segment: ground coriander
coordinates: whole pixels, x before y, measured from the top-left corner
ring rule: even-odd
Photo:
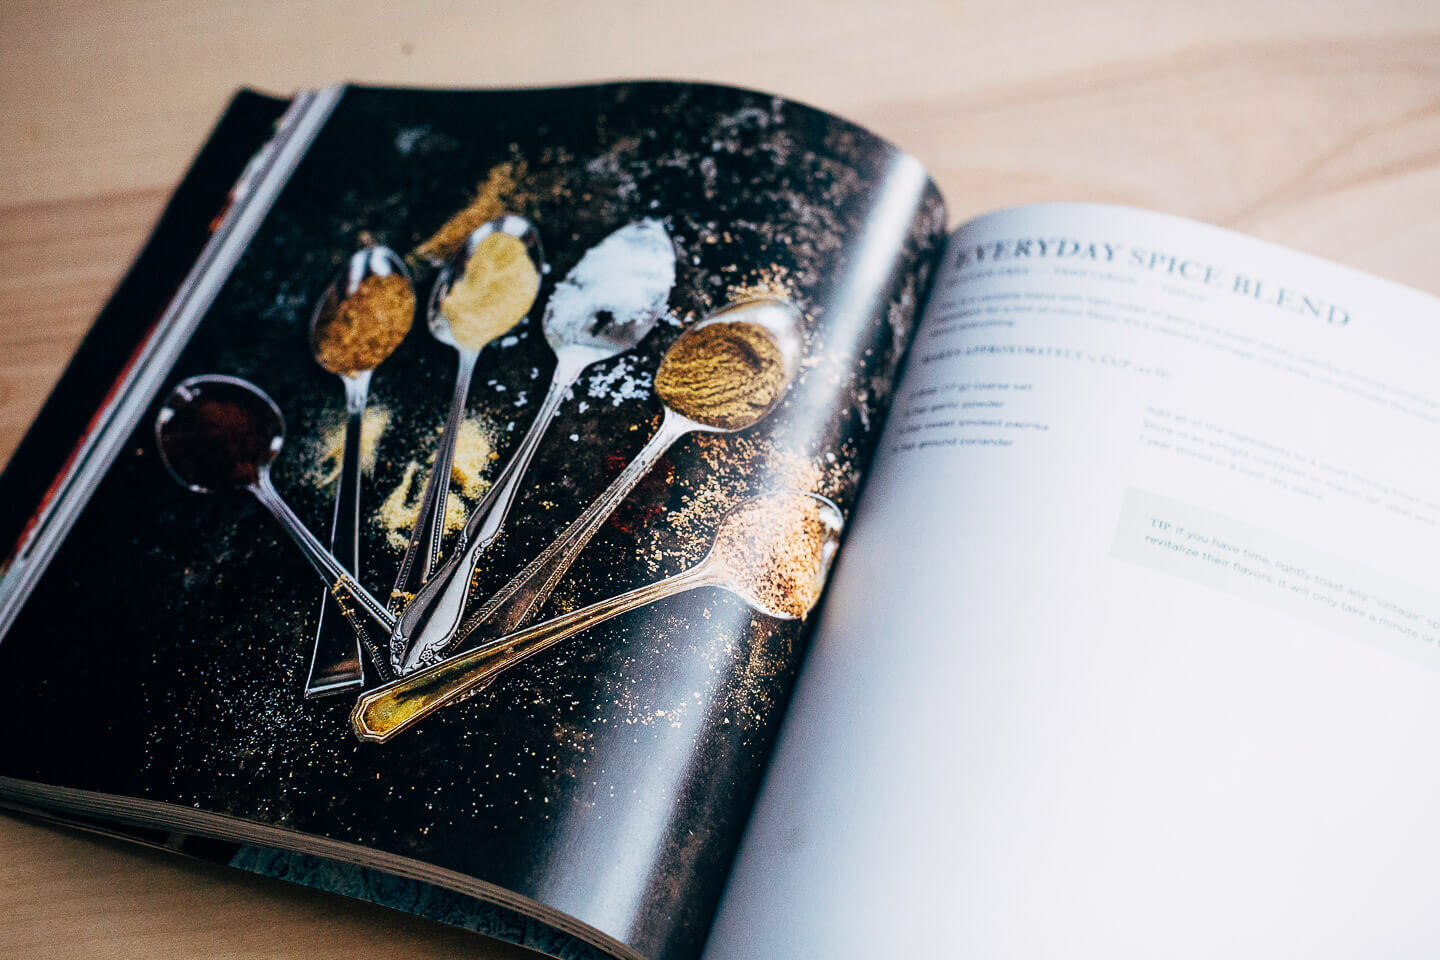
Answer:
[[[767,412],[785,390],[789,379],[780,345],[766,327],[741,321],[712,323],[687,331],[672,345],[663,358],[654,380],[655,391],[667,406],[695,422],[725,429],[739,429],[751,425]]]

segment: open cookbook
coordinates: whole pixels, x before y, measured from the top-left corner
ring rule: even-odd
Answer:
[[[238,94],[0,480],[1,805],[16,812],[132,838],[458,924],[554,957],[736,960],[889,957],[1440,956],[1440,378],[1440,303],[1420,293],[1209,226],[1113,206],[1065,203],[999,210],[949,229],[941,196],[917,160],[849,122],[772,95],[709,85],[639,82],[559,89],[436,91],[335,87],[281,100]]]

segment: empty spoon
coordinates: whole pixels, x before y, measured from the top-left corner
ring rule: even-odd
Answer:
[[[352,729],[360,739],[381,743],[440,708],[482,688],[516,664],[569,637],[616,616],[673,595],[702,587],[718,587],[737,595],[755,611],[777,619],[803,619],[818,600],[838,545],[843,523],[840,510],[832,501],[812,493],[778,492],[751,498],[731,510],[721,521],[709,552],[699,563],[684,572],[487,643],[362,695],[351,714]]]
[[[247,380],[219,375],[191,377],[178,384],[160,407],[155,422],[156,445],[166,469],[181,485],[194,492],[205,494],[244,488],[274,515],[324,582],[348,621],[356,622],[351,602],[389,634],[395,619],[303,525],[275,490],[270,478],[270,465],[283,447],[284,418],[269,396]],[[367,650],[374,659],[380,652],[371,645]]]
[[[727,433],[745,429],[759,422],[781,401],[798,370],[801,350],[800,313],[792,304],[777,298],[756,298],[725,306],[684,332],[668,349],[655,378],[664,413],[656,433],[601,496],[561,533],[553,543],[487,601],[474,616],[459,626],[442,633],[440,618],[424,621],[401,615],[397,635],[418,627],[400,673],[408,673],[431,662],[478,630],[483,641],[515,631],[536,613],[573,562],[631,490],[678,439],[692,432]],[[682,395],[677,391],[666,396],[667,372],[678,360],[692,355],[696,345],[711,339],[715,331],[706,329],[731,324],[750,334],[759,331],[773,353],[768,390],[742,389],[733,403],[722,405],[697,403],[686,407],[689,417],[676,409]],[[728,381],[736,371],[721,362],[700,365],[700,372]],[[702,399],[715,397],[714,392],[701,391]],[[457,588],[454,600],[464,603]],[[735,359],[721,354],[716,360]]]
[[[586,367],[634,348],[652,330],[665,309],[675,277],[674,248],[661,221],[646,219],[621,228],[587,251],[556,288],[547,305],[543,322],[545,338],[557,357],[551,383],[528,430],[505,467],[470,516],[449,558],[401,612],[402,625],[391,638],[391,651],[398,669],[409,669],[442,649],[459,625],[475,571],[484,552],[498,536],[540,442],[565,397]]]
[[[360,490],[363,422],[373,370],[400,345],[413,323],[416,299],[410,275],[401,258],[386,246],[370,246],[352,255],[317,304],[309,327],[309,341],[316,363],[343,380],[346,399],[346,423],[330,537],[330,549],[347,569],[359,571]],[[327,592],[321,597],[312,661],[304,690],[307,699],[336,694],[364,685],[361,651],[363,625],[355,621],[342,624],[335,598]],[[377,664],[383,676],[389,664]]]
[[[507,333],[530,311],[539,287],[539,279],[546,269],[538,232],[527,218],[509,213],[483,224],[471,233],[462,247],[446,262],[435,282],[427,310],[428,327],[435,339],[454,348],[459,356],[449,412],[389,602],[392,610],[400,610],[423,586],[439,556],[443,537],[448,494],[456,443],[479,353],[490,341]],[[491,294],[481,317],[474,316],[476,311],[448,298],[457,285],[466,283],[477,293]],[[503,245],[520,245],[529,265],[517,262],[512,256],[518,252]],[[484,276],[480,270],[499,261],[499,268]],[[460,316],[461,325],[452,324],[452,316]],[[487,260],[474,261],[478,250]]]

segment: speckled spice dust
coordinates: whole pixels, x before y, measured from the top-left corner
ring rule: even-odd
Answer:
[[[347,700],[302,700],[319,583],[270,519],[245,497],[200,497],[182,491],[160,468],[149,438],[153,408],[105,479],[0,650],[0,684],[11,718],[0,774],[206,809],[398,853],[479,877],[577,916],[658,960],[688,960],[698,952],[767,756],[804,642],[802,623],[769,620],[723,592],[703,589],[618,618],[516,669],[483,693],[443,711],[385,746],[361,745],[347,733]],[[351,90],[344,97],[166,382],[209,371],[249,377],[273,396],[287,417],[290,441],[273,470],[276,485],[312,530],[326,529],[334,490],[315,484],[315,456],[343,398],[306,350],[306,321],[326,282],[365,237],[411,252],[422,298],[434,276],[422,245],[483,187],[495,202],[536,222],[552,267],[529,318],[481,353],[469,411],[487,425],[501,464],[529,423],[555,362],[537,329],[541,303],[588,246],[644,216],[662,219],[675,244],[678,274],[668,316],[636,350],[588,369],[550,427],[505,534],[483,561],[478,584],[494,590],[603,490],[656,429],[660,410],[650,384],[659,358],[684,326],[745,292],[781,293],[805,313],[803,366],[785,401],[760,425],[736,436],[690,437],[676,445],[615,513],[549,602],[551,612],[611,595],[683,569],[702,554],[720,515],[744,496],[782,486],[823,493],[850,512],[878,433],[944,222],[934,190],[895,187],[896,152],[863,132],[804,107],[742,91],[668,83],[484,94]],[[389,413],[362,496],[369,516],[413,462],[426,463],[450,395],[456,357],[419,325],[373,377],[372,402]],[[392,583],[400,553],[373,522],[362,530],[363,580],[374,590]],[[900,249],[880,225],[897,221],[913,224]]]

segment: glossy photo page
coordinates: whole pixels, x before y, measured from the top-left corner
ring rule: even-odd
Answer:
[[[225,837],[416,874],[555,924],[611,954],[680,960],[698,955],[762,774],[807,636],[879,434],[945,226],[939,196],[918,163],[875,136],[819,111],[759,93],[699,85],[636,83],[553,90],[438,92],[346,88],[196,328],[0,641],[0,691],[7,708],[0,786],[10,801],[100,813]]]

